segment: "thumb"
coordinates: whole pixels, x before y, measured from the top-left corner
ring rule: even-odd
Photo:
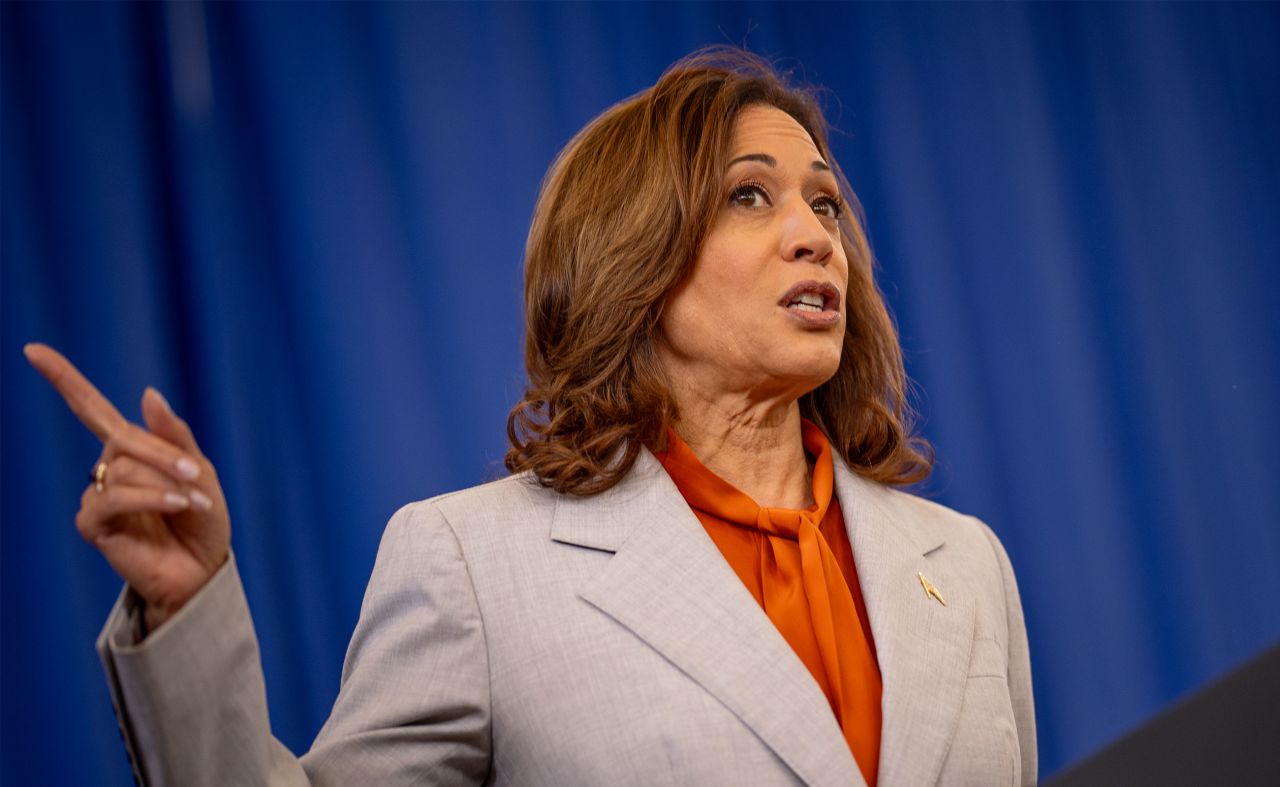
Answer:
[[[155,387],[148,387],[142,398],[142,412],[144,420],[149,430],[158,436],[197,456],[202,455],[188,425],[174,413],[166,398]]]

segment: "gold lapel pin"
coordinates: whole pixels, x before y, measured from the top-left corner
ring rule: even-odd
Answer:
[[[935,599],[944,606],[947,606],[946,602],[940,593],[925,577],[922,572],[918,572],[918,577],[923,588],[927,596]]]

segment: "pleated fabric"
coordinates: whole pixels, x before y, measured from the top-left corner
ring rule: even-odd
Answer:
[[[869,786],[875,786],[881,735],[881,677],[851,549],[840,506],[833,493],[833,461],[829,441],[814,424],[802,420],[802,442],[812,464],[813,505],[806,509],[766,508],[705,467],[674,431],[669,431],[667,448],[656,455],[718,548],[825,693],[851,751]]]

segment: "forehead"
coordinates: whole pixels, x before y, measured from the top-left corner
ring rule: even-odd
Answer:
[[[790,152],[809,157],[813,160],[824,160],[808,132],[790,115],[776,107],[764,105],[754,105],[741,110],[736,119],[730,149],[730,157],[753,153],[779,153]]]

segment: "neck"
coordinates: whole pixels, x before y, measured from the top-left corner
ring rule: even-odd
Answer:
[[[752,498],[762,507],[805,508],[813,504],[810,468],[802,444],[799,404],[795,399],[753,401],[748,397],[728,395],[701,398],[687,390],[676,392],[679,418],[674,428],[704,466]]]

